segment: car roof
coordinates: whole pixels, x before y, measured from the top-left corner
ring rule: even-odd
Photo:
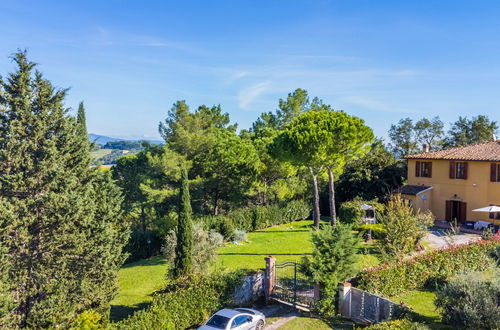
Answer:
[[[252,309],[246,308],[235,308],[235,310],[241,312],[241,313],[245,313],[255,315],[256,313],[256,311]]]
[[[231,309],[223,309],[214,314],[216,315],[225,316],[223,317],[231,318],[237,315],[241,314],[241,312]]]

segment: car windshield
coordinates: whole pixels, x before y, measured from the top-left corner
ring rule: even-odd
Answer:
[[[218,315],[214,315],[206,324],[206,325],[221,329],[225,329],[230,319],[226,317]]]

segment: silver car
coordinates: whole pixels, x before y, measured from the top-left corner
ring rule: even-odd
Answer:
[[[248,330],[252,329],[259,330],[263,330],[265,323],[265,316],[260,312],[252,309],[242,308],[237,308],[233,309],[223,309],[214,314],[205,324],[197,329],[202,330],[218,330],[222,329],[227,330]]]

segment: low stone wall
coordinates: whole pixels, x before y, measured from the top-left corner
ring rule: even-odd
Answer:
[[[264,294],[263,284],[264,280],[264,272],[260,271],[259,272],[246,276],[243,281],[241,285],[235,288],[234,295],[235,302],[238,304],[251,303],[261,298]]]

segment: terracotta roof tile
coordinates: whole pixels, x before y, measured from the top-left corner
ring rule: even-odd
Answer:
[[[500,162],[500,140],[495,141],[486,142],[443,150],[409,155],[405,156],[406,159],[425,159],[448,160],[480,161],[489,161]]]

